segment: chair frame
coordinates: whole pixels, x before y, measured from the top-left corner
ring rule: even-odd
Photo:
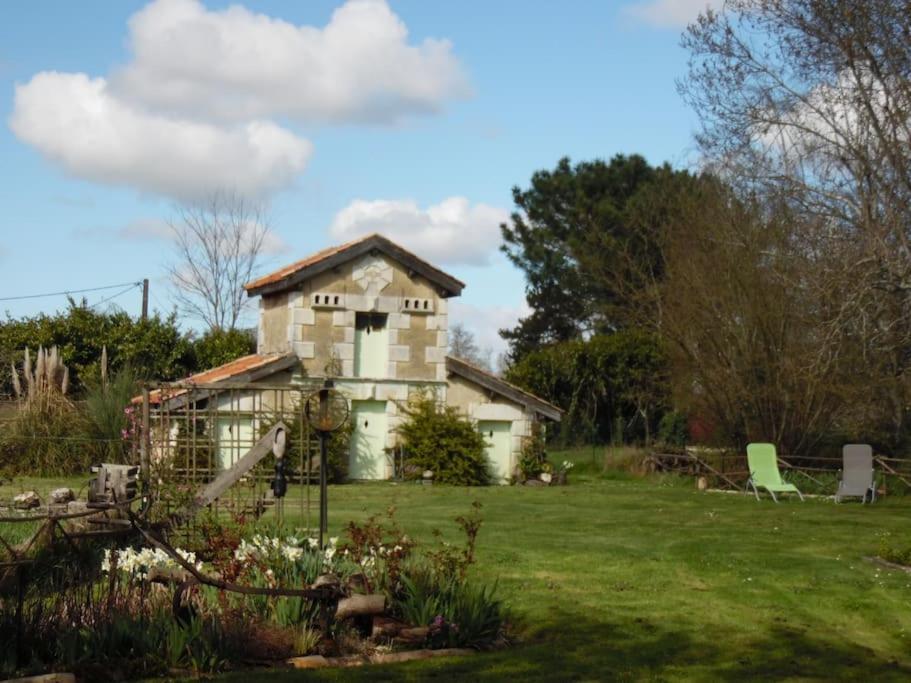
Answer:
[[[862,496],[854,494],[842,494],[841,492],[844,487],[844,469],[840,468],[838,471],[838,487],[833,499],[836,504],[840,503],[843,498],[853,498],[860,497],[862,504],[868,503],[868,496],[871,504],[876,502],[878,484],[875,466],[871,468],[871,483]],[[861,446],[866,444],[857,444]]]
[[[765,489],[770,495],[775,503],[780,503],[774,490],[765,485],[756,483],[755,478],[755,472],[750,469],[750,475],[746,485],[748,491],[751,487],[758,502],[761,500],[759,492],[759,488]],[[786,482],[789,486],[793,487],[793,491],[779,491],[779,493],[797,493],[801,502],[805,502],[805,498],[796,485]],[[781,477],[780,470],[778,467],[778,462],[777,449],[774,449],[774,444],[770,444],[774,450],[775,462],[775,466],[779,473],[779,478],[784,481]],[[749,462],[749,454],[748,459]]]

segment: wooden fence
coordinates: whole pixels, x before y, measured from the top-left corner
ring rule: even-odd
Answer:
[[[696,477],[704,477],[710,487],[732,490],[745,490],[749,474],[746,455],[721,450],[689,448],[683,453],[651,453],[646,460],[646,468],[652,471],[676,473]],[[778,459],[783,475],[799,486],[801,481],[823,492],[829,488],[834,496],[836,485],[833,480],[843,465],[841,457],[804,456],[789,454],[779,454]],[[911,492],[911,459],[876,455],[874,461],[878,486],[883,493],[902,493]]]

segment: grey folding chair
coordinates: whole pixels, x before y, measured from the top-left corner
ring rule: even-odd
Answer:
[[[865,504],[869,496],[870,502],[874,502],[876,497],[876,486],[872,446],[865,444],[848,444],[843,447],[843,468],[840,472],[838,487],[835,497],[835,503],[846,497],[860,497]]]

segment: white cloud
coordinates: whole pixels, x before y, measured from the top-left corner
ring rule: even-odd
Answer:
[[[233,5],[222,11],[208,11],[198,0],[157,0],[134,15],[129,22],[131,47],[135,60],[113,74],[112,85],[126,98],[166,112],[242,122],[251,118],[282,116],[304,122],[392,122],[408,115],[438,111],[448,99],[468,96],[470,90],[466,77],[447,40],[426,39],[418,44],[408,44],[408,29],[383,0],[350,0],[335,11],[326,27],[299,26]]]
[[[311,153],[311,143],[269,121],[254,121],[234,126],[220,126],[205,122],[164,117],[136,108],[112,95],[105,79],[57,72],[40,72],[28,84],[16,86],[14,109],[9,122],[14,133],[74,176],[108,184],[128,186],[185,200],[200,198],[220,187],[244,194],[263,195],[289,185],[304,168]]]
[[[450,197],[423,210],[414,200],[356,200],[337,213],[330,227],[330,236],[339,241],[347,241],[371,233],[378,232],[430,261],[438,263],[484,265],[501,242],[500,224],[508,219],[508,211],[482,203],[472,205],[465,197]]]
[[[449,324],[462,323],[466,329],[474,335],[479,348],[483,350],[492,349],[493,362],[502,353],[508,351],[508,344],[499,336],[499,330],[515,327],[519,319],[530,314],[531,310],[524,302],[520,307],[496,306],[482,307],[464,303],[456,300],[450,300],[449,307]]]
[[[107,77],[46,71],[17,86],[9,125],[16,136],[75,177],[190,201],[223,189],[258,198],[290,186],[306,166],[312,151],[311,143],[274,120],[331,123],[394,123],[407,116],[438,111],[448,100],[468,95],[468,83],[448,41],[428,39],[409,45],[407,28],[383,0],[350,0],[335,11],[326,27],[299,26],[236,6],[210,12],[197,0],[155,0],[130,18],[128,42],[134,58]]]
[[[684,28],[690,23],[696,20],[699,14],[705,11],[708,6],[717,11],[722,4],[721,0],[645,0],[624,7],[624,12],[638,20],[660,28]]]

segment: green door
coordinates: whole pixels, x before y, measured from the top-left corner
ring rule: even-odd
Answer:
[[[254,438],[252,419],[247,417],[216,417],[217,450],[216,465],[219,469],[227,469],[234,465],[252,446]]]
[[[512,474],[511,451],[511,421],[478,421],[478,428],[487,444],[486,453],[495,482],[500,483],[507,481]]]
[[[387,315],[374,313],[356,313],[356,320],[354,348],[354,377],[385,378],[387,373],[388,345]]]
[[[386,401],[352,401],[352,412],[351,416],[353,428],[350,445],[349,477],[353,479],[369,479],[373,480],[386,478],[386,455],[384,450],[387,430]]]

